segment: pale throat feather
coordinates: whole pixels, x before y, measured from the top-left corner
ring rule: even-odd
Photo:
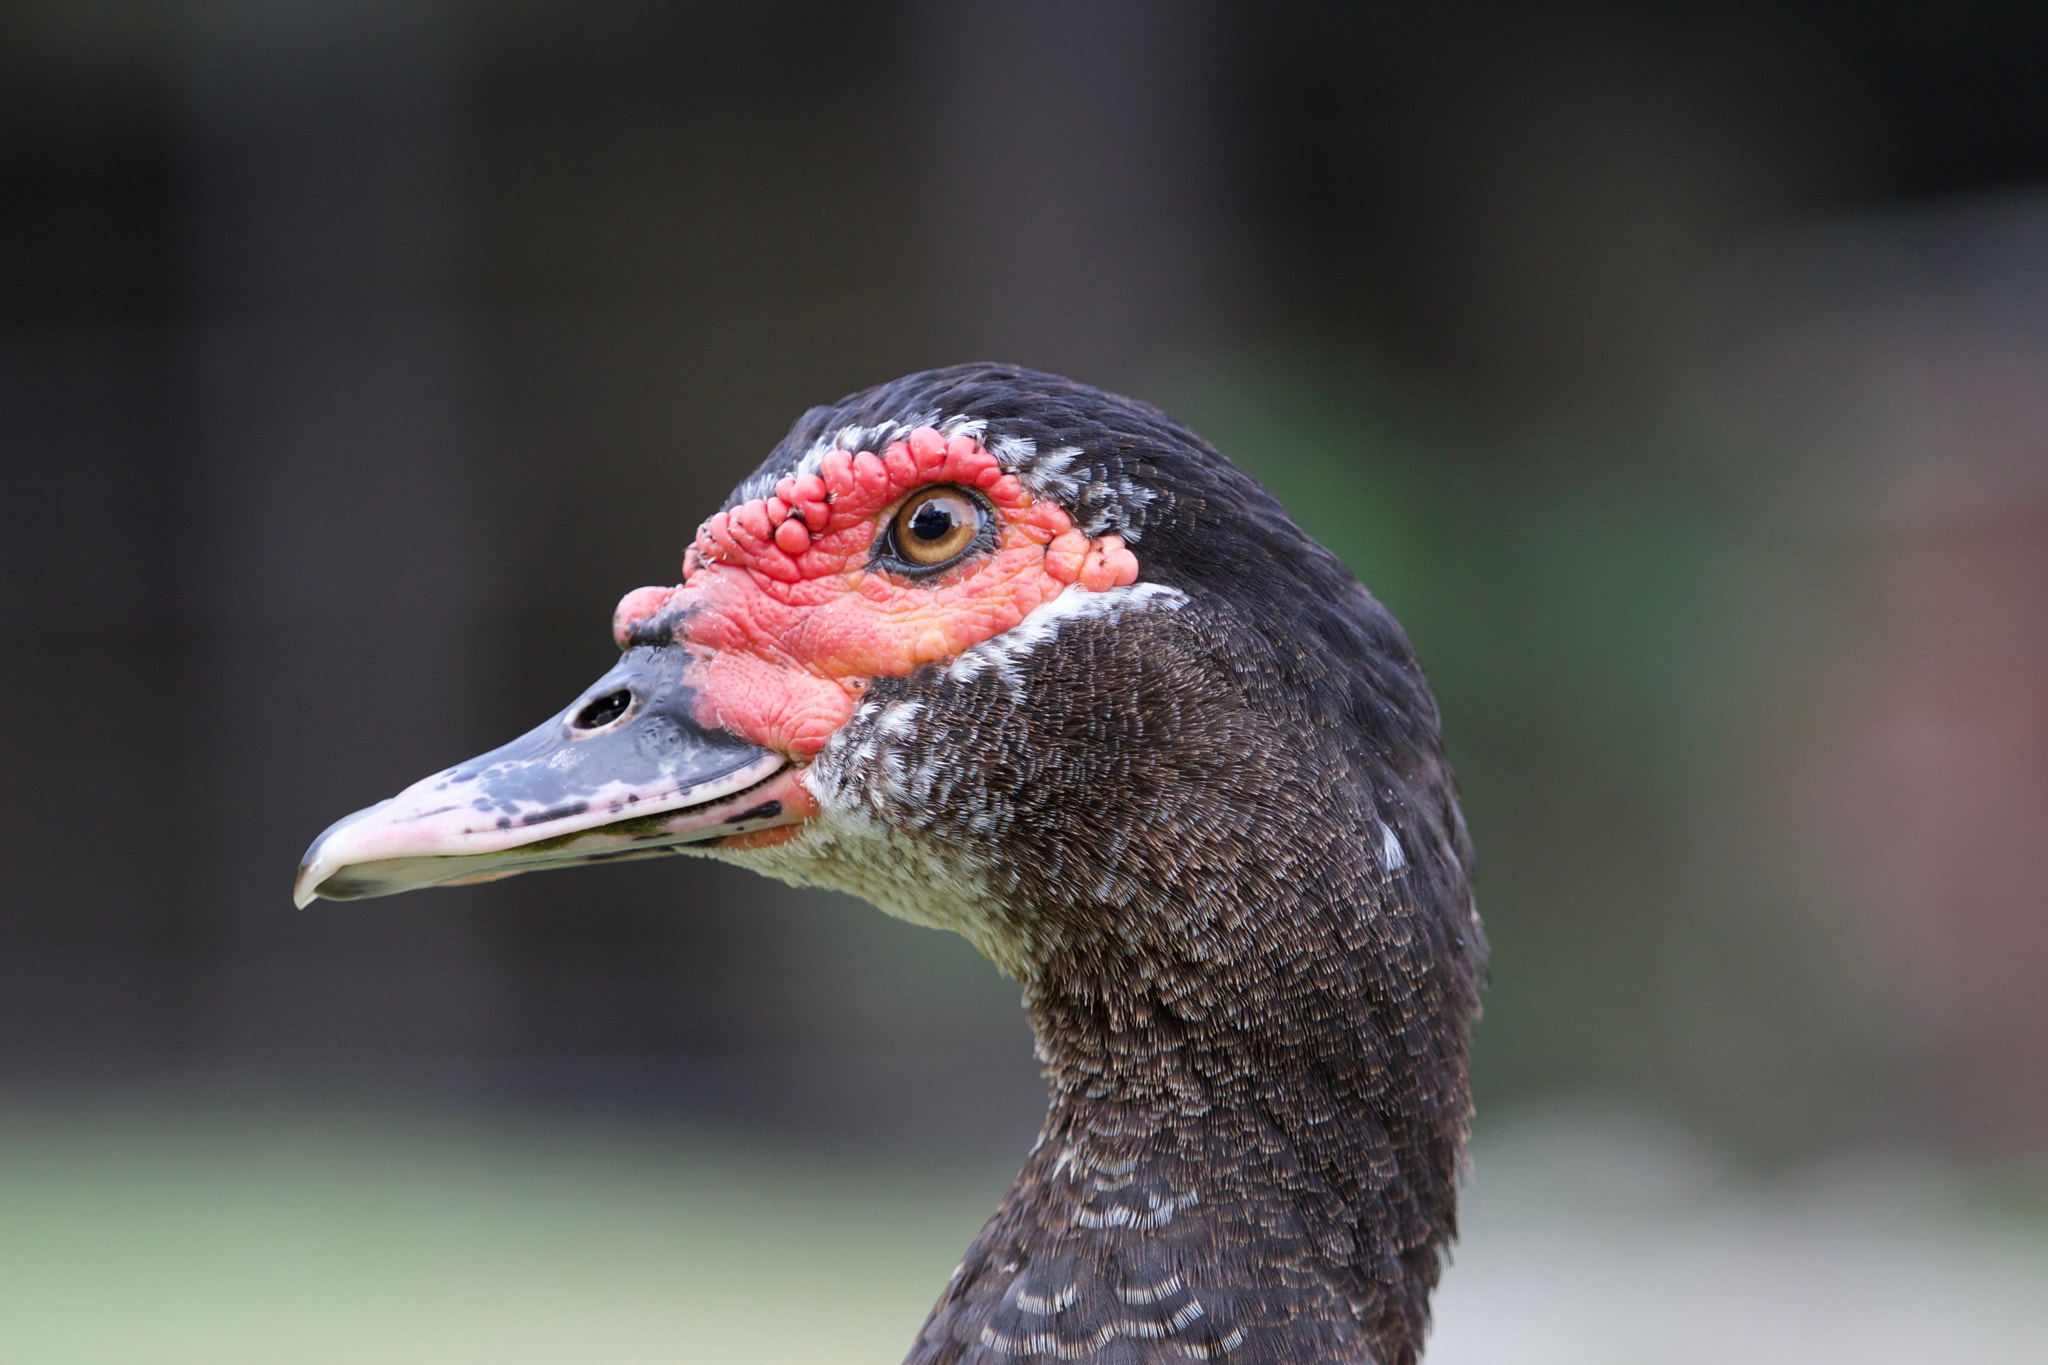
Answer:
[[[796,885],[836,890],[858,897],[898,919],[961,934],[1006,975],[1028,985],[1057,936],[1036,928],[1007,898],[1015,883],[972,854],[904,821],[904,813],[944,800],[973,799],[969,761],[986,758],[927,731],[921,723],[930,709],[924,700],[865,701],[818,755],[804,779],[820,810],[795,838],[751,849],[711,846],[692,851]],[[1073,585],[1031,611],[1017,626],[961,653],[933,680],[940,692],[976,688],[975,706],[984,713],[1026,704],[1020,665],[1079,622],[1098,622],[1113,628],[1131,613],[1180,610],[1187,594],[1166,585],[1144,582],[1100,591]],[[1001,813],[986,808],[968,817],[970,826],[992,835]]]

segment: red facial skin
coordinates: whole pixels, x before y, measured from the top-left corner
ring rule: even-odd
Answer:
[[[1059,505],[1034,498],[978,441],[924,427],[877,453],[831,451],[817,474],[783,478],[773,496],[740,505],[705,522],[685,557],[683,585],[635,589],[619,603],[613,631],[622,649],[647,625],[668,625],[678,643],[695,647],[698,720],[806,765],[849,717],[871,678],[904,675],[923,664],[942,661],[1019,624],[1030,611],[1075,583],[1096,592],[1137,581],[1138,561],[1117,534],[1089,539]],[[903,498],[933,484],[977,489],[994,510],[994,544],[935,576],[917,579],[869,567],[872,550]]]

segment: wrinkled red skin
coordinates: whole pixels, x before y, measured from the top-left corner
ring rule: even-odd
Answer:
[[[623,649],[638,630],[664,626],[702,658],[692,677],[699,695],[697,720],[807,764],[849,717],[871,678],[904,675],[921,665],[947,659],[1020,623],[1028,613],[1074,583],[1096,592],[1136,582],[1137,558],[1114,533],[1090,540],[1057,504],[1037,499],[976,440],[924,427],[877,453],[832,451],[816,475],[783,478],[774,495],[737,506],[704,522],[685,557],[683,585],[635,589],[622,600],[614,616],[614,635]],[[871,549],[904,497],[932,484],[977,488],[995,511],[995,544],[935,578],[914,580],[869,566]]]

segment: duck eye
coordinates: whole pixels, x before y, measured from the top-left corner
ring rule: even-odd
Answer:
[[[968,495],[947,486],[923,490],[909,498],[897,512],[891,527],[891,549],[901,559],[916,567],[935,567],[960,556],[973,544],[981,522],[980,508]]]

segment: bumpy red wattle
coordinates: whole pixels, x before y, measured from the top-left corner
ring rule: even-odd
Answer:
[[[703,650],[698,719],[804,761],[815,754],[850,714],[868,678],[904,675],[920,665],[945,660],[1020,623],[1030,611],[1073,584],[1098,592],[1137,581],[1137,558],[1116,534],[1089,539],[1058,504],[1037,499],[975,439],[924,427],[877,452],[832,450],[814,474],[783,477],[771,496],[741,504],[704,522],[685,557],[683,585],[629,592],[614,615],[614,633],[622,648],[645,625],[667,623],[679,641]],[[904,496],[935,483],[974,487],[996,513],[995,546],[938,577],[916,581],[869,567],[873,543]]]

